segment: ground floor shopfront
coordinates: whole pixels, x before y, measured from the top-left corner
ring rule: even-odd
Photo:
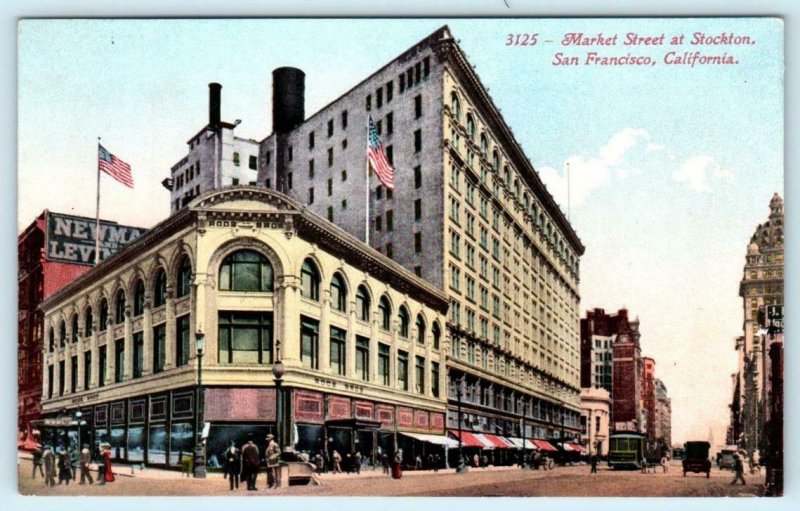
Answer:
[[[192,453],[200,433],[205,441],[207,466],[221,468],[224,451],[232,440],[239,447],[252,438],[264,453],[266,435],[277,432],[276,388],[272,387],[212,387],[203,389],[202,410],[198,409],[198,388],[189,387],[96,404],[82,404],[79,408],[67,409],[48,417],[52,420],[60,418],[64,425],[44,430],[43,443],[74,451],[79,444],[91,444],[96,448],[103,442],[110,443],[113,461],[169,468],[182,468],[182,458]],[[282,388],[287,413],[282,423],[286,431],[284,437],[296,453],[306,453],[312,459],[318,452],[331,461],[335,450],[344,459],[357,452],[375,463],[383,453],[392,454],[407,444],[403,433],[444,436],[444,410],[432,410],[370,400],[358,397],[306,389]],[[416,448],[403,452],[405,464],[414,464]],[[78,428],[74,419],[80,409],[82,427]]]

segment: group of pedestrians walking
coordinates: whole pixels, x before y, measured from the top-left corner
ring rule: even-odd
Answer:
[[[62,484],[67,485],[76,477],[73,465],[73,459],[70,451],[63,449],[57,453],[49,444],[35,449],[33,453],[33,467],[32,478],[35,479],[37,471],[44,480],[46,486],[53,486]],[[109,444],[104,443],[99,445],[99,454],[100,460],[97,465],[98,475],[98,483],[102,485],[115,480],[110,460],[111,454]],[[88,444],[84,444],[77,459],[80,476],[80,484],[94,484],[94,479],[91,474],[90,464],[93,458]]]
[[[228,479],[230,490],[238,489],[240,481],[246,484],[247,491],[258,491],[256,484],[262,461],[261,452],[251,436],[246,443],[239,450],[234,441],[230,441],[229,445],[225,452],[224,477]],[[266,435],[267,446],[263,457],[267,467],[267,483],[268,489],[277,488],[280,483],[278,470],[281,451],[273,435]]]

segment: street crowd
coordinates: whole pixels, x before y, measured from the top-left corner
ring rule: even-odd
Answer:
[[[77,458],[73,457],[73,453],[63,448],[56,452],[55,448],[49,445],[38,446],[33,453],[33,467],[32,478],[36,478],[37,471],[43,479],[46,486],[53,486],[62,484],[69,485],[70,481],[76,478],[75,471],[76,463],[80,474],[80,484],[94,484],[94,478],[92,477],[90,465],[92,461],[92,454],[88,444],[84,444]],[[110,459],[111,459],[110,443],[100,443],[98,453],[100,460],[97,465],[97,482],[101,485],[115,481]]]

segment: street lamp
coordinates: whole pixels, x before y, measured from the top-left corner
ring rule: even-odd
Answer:
[[[462,387],[464,384],[464,374],[458,379],[457,390],[457,408],[458,430],[458,462],[456,472],[460,474],[466,473],[468,469],[464,461],[462,443],[462,412],[461,407],[462,391]]]
[[[205,457],[205,447],[203,443],[201,427],[203,423],[203,409],[204,405],[203,401],[202,372],[202,361],[204,346],[205,335],[199,328],[195,335],[195,342],[198,364],[197,402],[196,411],[196,426],[197,442],[194,455],[194,478],[206,478]]]
[[[81,410],[77,410],[74,415],[76,419],[77,425],[77,452],[80,454],[82,447],[81,430],[82,414]]]
[[[285,449],[284,436],[284,429],[283,425],[284,417],[282,389],[282,379],[285,373],[285,368],[280,358],[280,341],[276,339],[276,359],[272,366],[272,370],[276,391],[276,436],[278,444],[281,449]]]

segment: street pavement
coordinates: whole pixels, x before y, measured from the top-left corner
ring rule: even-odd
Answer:
[[[505,496],[513,497],[534,496],[580,497],[595,496],[621,497],[626,496],[684,496],[707,497],[734,496],[759,496],[763,490],[764,475],[746,475],[747,485],[731,485],[733,472],[713,469],[710,480],[700,474],[682,475],[679,465],[673,465],[667,474],[660,472],[643,474],[638,471],[614,471],[601,467],[599,473],[590,475],[588,466],[557,467],[550,471],[524,470],[514,467],[471,468],[467,474],[455,474],[453,470],[404,472],[402,479],[394,480],[380,471],[366,470],[360,474],[322,474],[320,486],[297,486],[276,490],[265,490],[266,476],[260,473],[257,484],[259,491],[248,492],[242,484],[238,490],[230,491],[228,482],[218,473],[209,474],[207,479],[186,478],[178,472],[148,468],[131,470],[130,466],[115,465],[116,482],[103,485],[79,485],[75,480],[69,485],[45,487],[41,478],[31,479],[32,460],[20,457],[18,467],[19,492],[24,495],[57,496],[148,496],[237,496],[241,497],[292,496],[324,497],[329,496]]]

